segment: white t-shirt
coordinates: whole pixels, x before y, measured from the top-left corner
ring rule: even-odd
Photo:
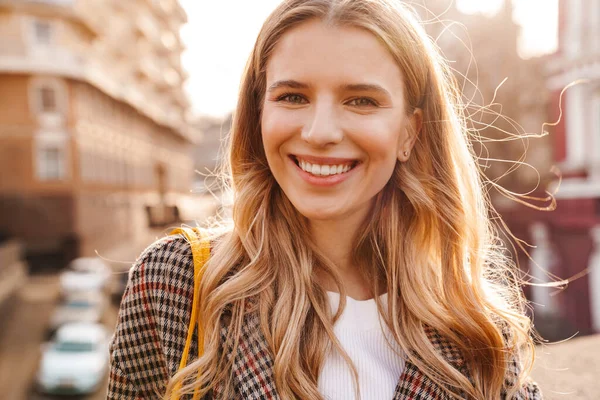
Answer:
[[[404,367],[404,358],[397,354],[403,354],[398,344],[392,340],[393,348],[388,345],[385,337],[393,338],[384,323],[380,324],[378,310],[374,299],[360,301],[347,297],[346,306],[343,313],[334,326],[334,331],[343,348],[349,356],[358,372],[361,400],[382,400],[393,399],[396,386]],[[345,400],[354,399],[354,388],[351,370],[338,352],[333,349],[326,357],[318,382],[319,390],[326,400]],[[340,298],[339,293],[327,292],[333,312],[336,313]],[[385,310],[387,299],[387,293],[379,297]]]

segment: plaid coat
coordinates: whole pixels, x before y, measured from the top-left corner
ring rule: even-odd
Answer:
[[[176,235],[160,239],[145,250],[136,262],[130,273],[130,279],[121,305],[117,327],[110,346],[111,358],[108,399],[159,399],[167,381],[177,370],[184,347],[193,296],[193,261],[190,247],[183,237]],[[243,328],[241,341],[237,347],[223,349],[235,360],[233,373],[236,395],[238,399],[281,399],[276,391],[272,369],[273,359],[259,327],[259,318],[255,315],[248,315]],[[395,391],[394,400],[448,400],[449,396],[412,363],[408,359]],[[469,373],[464,360],[456,347],[432,330],[428,334],[430,340],[439,353],[456,368],[469,378]],[[542,399],[541,394],[536,384],[530,382],[523,387],[514,399]],[[506,386],[511,385],[520,367],[518,360],[512,360],[506,379]],[[189,356],[197,354],[195,337]],[[226,336],[226,330],[222,329],[222,336]]]

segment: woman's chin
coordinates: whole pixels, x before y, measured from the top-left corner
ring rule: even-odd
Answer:
[[[317,199],[320,201],[309,201],[305,198],[296,198],[292,199],[288,197],[295,208],[299,213],[310,221],[319,222],[323,222],[328,221],[332,222],[339,221],[362,221],[368,214],[372,207],[373,199],[366,201],[356,201],[356,199],[346,197],[342,200],[338,198],[324,199]]]
[[[331,221],[342,218],[345,214],[343,210],[338,207],[329,207],[322,205],[314,206],[310,205],[295,205],[298,212],[310,221]]]

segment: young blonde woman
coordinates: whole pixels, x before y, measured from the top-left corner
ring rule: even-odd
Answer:
[[[230,139],[229,167],[235,196],[232,229],[211,239],[210,256],[201,279],[195,278],[191,245],[182,235],[171,235],[149,246],[136,263],[121,308],[117,329],[112,342],[109,399],[193,397],[211,399],[542,399],[539,389],[527,376],[532,362],[529,319],[523,313],[524,301],[489,221],[489,204],[483,189],[484,180],[477,166],[458,106],[460,96],[448,68],[409,10],[398,0],[287,0],[264,22],[244,75]],[[193,337],[186,368],[180,369],[193,307],[197,310],[201,337]]]

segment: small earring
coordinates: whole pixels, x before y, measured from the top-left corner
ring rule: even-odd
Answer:
[[[409,153],[408,151],[404,151],[403,154],[405,157],[408,157]]]

